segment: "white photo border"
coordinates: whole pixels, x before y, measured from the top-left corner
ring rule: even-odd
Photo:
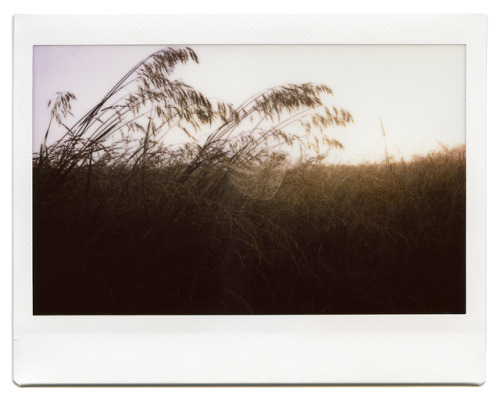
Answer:
[[[129,16],[49,16],[19,15],[14,17],[14,185],[13,189],[14,323],[14,381],[19,385],[76,385],[229,384],[482,384],[485,379],[486,265],[486,162],[485,158],[486,70],[486,40],[487,18],[483,15],[209,15]],[[32,115],[33,45],[161,45],[230,44],[462,44],[466,46],[466,59],[467,241],[466,252],[467,272],[466,315],[252,316],[32,316]]]

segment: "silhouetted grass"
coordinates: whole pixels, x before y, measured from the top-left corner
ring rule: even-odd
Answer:
[[[432,154],[411,161],[351,166],[341,165],[302,164],[287,171],[280,187],[271,200],[252,199],[238,191],[217,164],[209,164],[185,174],[186,167],[180,164],[157,167],[125,168],[119,166],[87,165],[72,168],[63,180],[46,192],[46,182],[53,178],[53,166],[34,167],[34,244],[33,267],[35,314],[276,314],[465,313],[465,149],[459,148]]]

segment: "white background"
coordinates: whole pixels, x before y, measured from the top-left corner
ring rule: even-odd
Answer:
[[[0,307],[3,318],[0,328],[0,388],[6,398],[30,395],[38,397],[86,397],[93,394],[102,397],[116,394],[125,397],[134,397],[145,394],[155,397],[170,395],[177,397],[195,396],[224,397],[263,395],[269,397],[279,395],[326,397],[337,395],[344,397],[370,396],[389,398],[406,397],[410,398],[451,396],[458,398],[473,396],[480,398],[494,398],[500,393],[500,348],[496,337],[500,336],[498,304],[500,297],[500,290],[495,286],[498,279],[498,211],[494,206],[498,200],[498,177],[495,172],[499,170],[500,157],[496,154],[499,137],[498,108],[500,104],[498,74],[500,67],[498,52],[500,33],[499,23],[500,13],[496,10],[494,1],[420,1],[411,5],[396,1],[370,1],[329,2],[328,7],[320,5],[320,1],[309,0],[301,5],[290,2],[253,1],[244,5],[238,5],[233,1],[192,2],[185,0],[180,4],[165,1],[159,2],[144,0],[135,4],[126,2],[110,1],[106,2],[89,0],[84,2],[48,1],[39,2],[18,0],[11,5],[3,5],[0,23],[3,59],[1,63],[2,113],[4,125],[0,159],[2,163],[0,170],[3,186],[0,252],[3,256],[0,280]],[[487,382],[481,387],[435,387],[415,388],[395,387],[277,388],[259,388],[255,391],[241,388],[100,388],[86,389],[64,388],[18,388],[11,381],[11,211],[11,119],[11,63],[12,13],[46,14],[73,14],[86,13],[131,14],[140,13],[147,14],[194,13],[421,13],[484,13],[489,15],[488,73],[488,204],[488,253],[488,337]]]

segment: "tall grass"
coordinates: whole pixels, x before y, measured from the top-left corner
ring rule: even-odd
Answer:
[[[224,191],[178,185],[175,178],[177,172],[168,168],[150,169],[141,176],[116,178],[112,169],[100,168],[88,190],[85,175],[76,175],[54,199],[39,206],[34,223],[34,276],[35,312],[39,314],[171,314],[254,313],[462,313],[465,309],[465,160],[460,149],[449,153],[439,153],[409,162],[393,163],[390,173],[384,164],[303,166],[288,171],[279,190],[271,200],[252,199],[228,184]],[[219,175],[208,172],[204,179],[219,180]],[[165,205],[158,210],[158,196],[165,197]]]
[[[66,126],[66,136],[50,145],[45,140],[33,161],[34,195],[34,245],[33,268],[34,314],[275,314],[348,313],[463,313],[465,308],[465,149],[442,151],[411,162],[391,162],[391,169],[382,164],[348,165],[323,165],[321,149],[342,147],[329,133],[332,126],[345,126],[353,120],[348,111],[325,105],[332,92],[327,86],[310,84],[281,86],[260,92],[238,107],[220,102],[215,105],[189,85],[171,78],[175,65],[197,60],[196,54],[190,48],[161,50],[137,65],[89,112],[72,126]],[[248,193],[248,170],[257,181],[265,175],[262,171],[281,169],[279,184],[270,190]],[[51,105],[52,122],[63,124],[75,95],[62,92]],[[185,144],[169,145],[165,139],[175,131],[186,136]],[[287,149],[300,149],[303,162],[292,164],[287,157]]]

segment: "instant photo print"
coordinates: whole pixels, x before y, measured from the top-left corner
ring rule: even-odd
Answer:
[[[165,16],[19,16],[14,19],[14,381],[19,385],[359,384],[483,384],[485,376],[485,105],[486,17],[481,15]]]

